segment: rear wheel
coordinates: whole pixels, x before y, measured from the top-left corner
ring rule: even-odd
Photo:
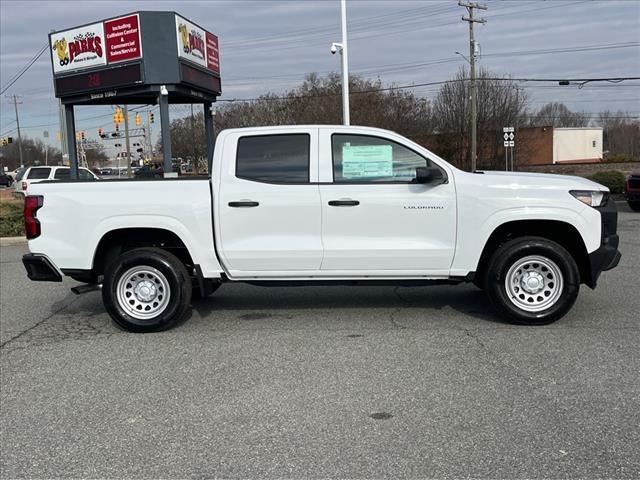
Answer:
[[[109,265],[105,273],[102,294],[105,307],[114,321],[124,329],[134,332],[152,332],[165,330],[174,327],[182,321],[191,300],[191,281],[186,268],[180,260],[170,253],[158,248],[140,248],[125,253]]]
[[[640,201],[628,201],[628,204],[631,209],[635,211],[640,211]]]
[[[531,325],[542,325],[552,323],[566,314],[575,302],[579,291],[580,279],[578,268],[575,261],[569,252],[560,245],[547,239],[538,237],[524,237],[508,241],[496,251],[489,262],[485,284],[485,289],[490,299],[498,311],[506,318],[516,323]]]

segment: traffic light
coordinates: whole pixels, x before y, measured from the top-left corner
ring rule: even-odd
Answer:
[[[76,132],[76,141],[79,141],[80,139],[80,132]]]
[[[7,140],[4,138],[2,138],[1,142],[2,146],[6,146],[7,144]]]
[[[119,132],[119,124],[116,123],[115,127],[116,133]]]
[[[85,141],[85,132],[83,131],[81,131],[81,140],[84,141]]]
[[[103,136],[103,130],[102,128],[98,128],[97,133],[98,131],[98,136],[101,137]]]
[[[120,107],[116,107],[113,118],[116,125],[116,126],[120,123],[124,121],[124,116],[121,108]]]
[[[7,137],[7,139],[6,139],[8,144],[14,143],[13,142],[13,138],[11,137]]]
[[[137,113],[135,117],[135,122],[136,126],[140,126],[141,124],[141,118],[139,113]]]
[[[154,123],[154,113],[150,113],[149,115],[150,123]]]

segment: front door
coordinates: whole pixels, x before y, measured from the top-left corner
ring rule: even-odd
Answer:
[[[320,197],[317,182],[317,129],[294,129],[290,127],[281,133],[274,132],[267,135],[243,135],[239,133],[228,136],[224,143],[224,159],[235,158],[235,162],[225,161],[221,174],[219,203],[216,207],[219,223],[218,249],[231,276],[268,276],[269,272],[294,272],[319,270],[322,258]]]
[[[322,129],[320,139],[320,155],[322,182],[320,189],[323,222],[322,237],[324,248],[322,270],[340,271],[342,275],[357,271],[361,274],[380,275],[447,275],[453,259],[456,239],[456,197],[452,177],[446,169],[402,142],[402,137],[397,137],[397,141],[369,134],[337,133]],[[433,185],[416,183],[416,167],[440,167],[448,178],[448,183]]]

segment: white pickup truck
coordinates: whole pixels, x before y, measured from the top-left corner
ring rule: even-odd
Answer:
[[[205,297],[227,282],[244,282],[261,285],[358,284],[386,283],[418,285],[471,282],[484,289],[499,313],[515,322],[525,324],[550,324],[571,309],[582,283],[594,288],[601,272],[618,265],[617,209],[606,187],[582,178],[541,174],[461,171],[421,146],[392,132],[367,127],[325,125],[248,128],[222,131],[217,138],[210,179],[117,180],[106,182],[42,182],[32,186],[25,200],[25,222],[30,252],[22,259],[31,280],[61,281],[63,274],[86,284],[76,291],[101,287],[104,304],[114,321],[127,330],[139,332],[159,331],[177,325],[184,317],[193,293]]]

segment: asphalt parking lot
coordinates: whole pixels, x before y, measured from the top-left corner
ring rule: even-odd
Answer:
[[[470,285],[433,287],[349,287],[263,288],[244,285],[225,285],[209,299],[194,302],[191,318],[180,328],[159,334],[135,335],[117,329],[104,311],[98,291],[76,297],[68,290],[74,283],[30,283],[19,259],[26,250],[23,246],[1,248],[0,392],[1,478],[86,477],[156,478],[185,477],[506,477],[640,478],[640,286],[640,213],[621,212],[619,226],[623,259],[617,269],[604,273],[595,292],[583,286],[576,306],[565,318],[548,327],[518,327],[497,321],[481,291]]]

